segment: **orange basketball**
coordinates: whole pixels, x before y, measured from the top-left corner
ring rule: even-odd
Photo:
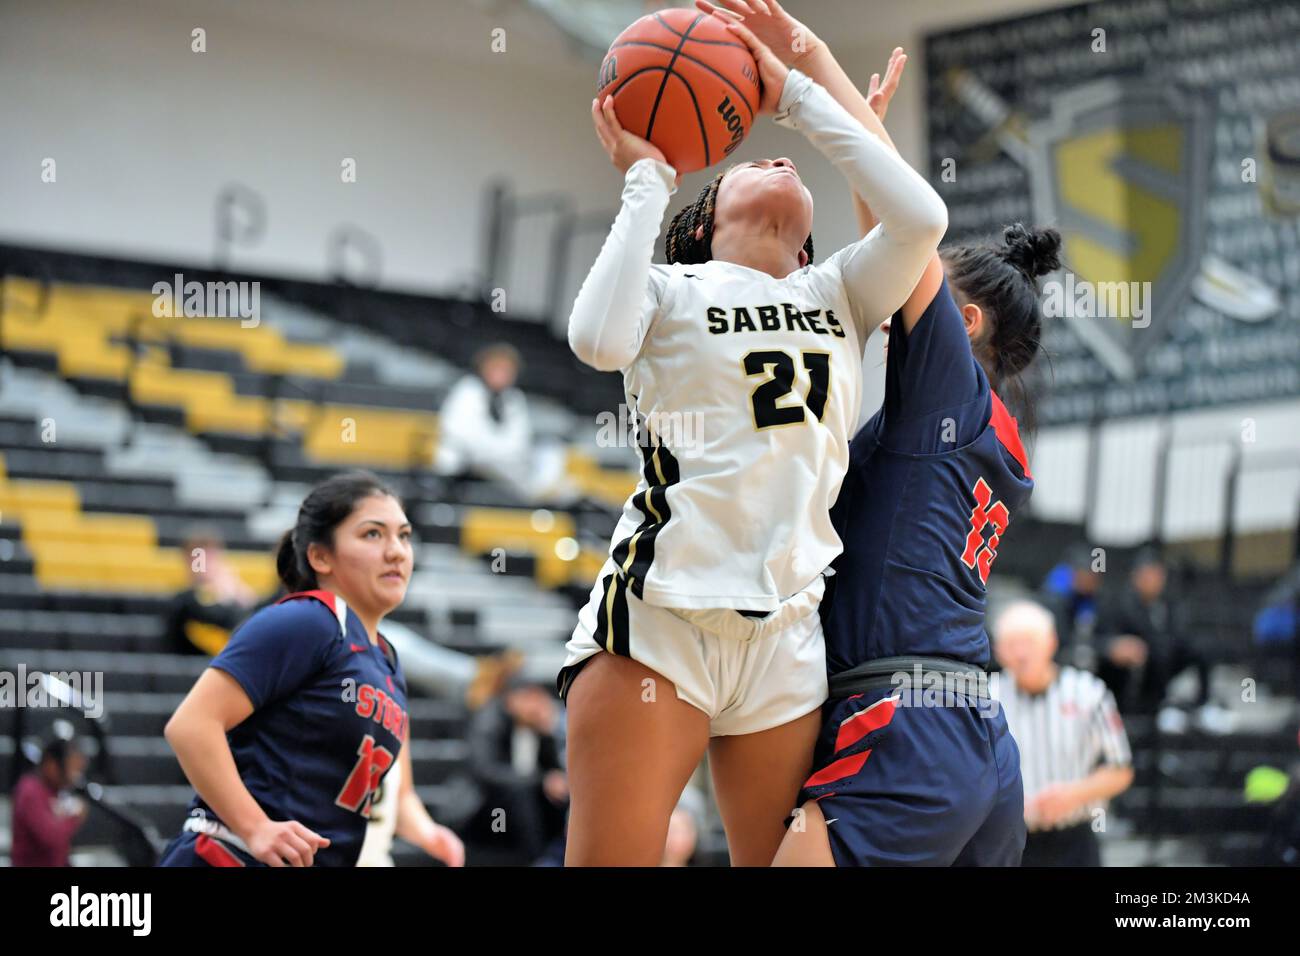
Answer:
[[[679,173],[694,172],[717,163],[736,149],[750,131],[761,98],[757,65],[749,50],[714,17],[687,9],[666,9],[638,19],[614,40],[604,60],[597,80],[600,100],[613,93],[616,114],[623,128],[654,143]]]

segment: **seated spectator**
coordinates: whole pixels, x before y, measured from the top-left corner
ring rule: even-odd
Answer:
[[[485,347],[475,358],[476,373],[463,377],[450,391],[439,414],[439,438],[433,464],[436,474],[457,479],[471,474],[506,484],[526,503],[563,503],[575,497],[566,478],[566,453],[562,447],[536,447],[530,421],[527,398],[514,386],[520,366],[519,354],[511,345],[501,343]]]
[[[21,777],[13,792],[11,831],[11,860],[14,867],[65,867],[70,865],[70,849],[73,836],[87,818],[86,803],[68,791],[80,783],[88,761],[74,741],[55,737],[45,745],[38,766]]]
[[[1168,683],[1189,665],[1197,669],[1199,684],[1196,706],[1205,704],[1209,694],[1209,667],[1204,655],[1198,650],[1187,631],[1182,605],[1169,591],[1166,565],[1159,553],[1150,547],[1138,552],[1127,588],[1120,594],[1103,602],[1097,623],[1098,645],[1101,653],[1098,674],[1114,694],[1124,712],[1154,714],[1164,701]]]
[[[1113,695],[1095,675],[1053,662],[1057,646],[1053,616],[1044,608],[1029,601],[1011,603],[996,619],[993,627],[994,653],[1003,670],[995,684],[995,695],[1019,748],[1025,799],[1026,842],[1022,862],[1024,866],[1101,866],[1100,851],[1094,824],[1110,799],[1128,789],[1134,778],[1129,744]]]
[[[521,863],[534,863],[543,857],[554,858],[555,844],[563,838],[568,804],[567,776],[564,766],[564,715],[562,706],[548,686],[532,683],[518,682],[503,695],[481,708],[474,716],[469,727],[470,762],[473,773],[483,792],[483,803],[478,815],[496,839],[503,839]]]
[[[1090,549],[1083,543],[1069,548],[1062,561],[1048,573],[1041,590],[1042,603],[1054,614],[1060,649],[1058,656],[1061,661],[1086,670],[1093,670],[1096,666],[1096,653],[1094,641],[1098,599],[1102,576],[1094,568],[1094,558]]]
[[[214,529],[198,528],[187,534],[182,547],[191,585],[173,598],[168,612],[167,633],[170,645],[176,653],[216,656],[224,647],[233,629],[256,608],[257,596],[225,559],[224,541]]]

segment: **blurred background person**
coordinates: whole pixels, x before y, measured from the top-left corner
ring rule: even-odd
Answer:
[[[80,784],[88,760],[74,740],[56,737],[45,743],[38,765],[20,778],[13,792],[11,864],[16,867],[65,867],[70,865],[70,849],[73,836],[86,820],[87,810],[85,802],[69,791]]]
[[[1185,614],[1186,603],[1170,589],[1168,569],[1159,550],[1146,546],[1136,555],[1127,586],[1120,594],[1108,596],[1102,603],[1097,623],[1098,641],[1101,653],[1097,671],[1126,713],[1155,714],[1165,701],[1170,681],[1187,667],[1195,667],[1198,680],[1194,706],[1204,706],[1209,698],[1209,669],[1207,660],[1189,632]],[[1170,722],[1171,730],[1182,722]]]
[[[564,758],[565,743],[563,706],[548,686],[519,680],[503,694],[481,708],[471,720],[468,736],[472,772],[484,795],[476,822],[506,844],[507,851],[518,863],[551,862],[557,842],[562,861],[562,844],[569,797]]]
[[[1004,673],[996,683],[996,698],[1005,710],[1007,721],[1020,749],[1025,798],[1025,818],[1028,832],[1022,866],[1101,866],[1101,856],[1094,821],[1105,818],[1106,802],[1131,786],[1134,775],[1129,744],[1113,695],[1095,675],[1053,662],[1057,646],[1054,618],[1042,605],[1023,601],[1010,604],[996,619],[993,630],[995,656]]]
[[[173,597],[168,611],[166,628],[170,645],[177,653],[215,656],[224,648],[233,630],[256,607],[258,596],[226,561],[224,540],[214,528],[196,527],[188,531],[182,545],[182,556],[186,563],[191,585]]]
[[[441,409],[439,440],[433,463],[435,474],[456,480],[474,476],[507,484],[524,502],[563,502],[574,497],[565,478],[565,449],[535,443],[527,399],[515,384],[522,364],[518,350],[502,341],[481,349],[474,358],[475,372],[462,377],[450,390]]]
[[[1058,659],[1088,671],[1096,668],[1095,632],[1102,575],[1095,570],[1095,561],[1092,550],[1081,542],[1068,549],[1060,562],[1048,572],[1040,591],[1041,602],[1054,614],[1059,645]]]

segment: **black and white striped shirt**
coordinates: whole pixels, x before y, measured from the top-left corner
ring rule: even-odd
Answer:
[[[1019,747],[1026,802],[1049,784],[1074,783],[1086,777],[1100,765],[1123,767],[1131,765],[1131,748],[1113,695],[1096,675],[1065,665],[1045,691],[1033,695],[1019,688],[1010,673],[999,673],[990,685],[1004,712],[1011,732]],[[1082,807],[1054,826],[1058,829],[1091,821],[1095,809],[1104,808],[1104,801]]]

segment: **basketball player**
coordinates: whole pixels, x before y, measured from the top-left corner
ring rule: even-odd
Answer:
[[[374,793],[407,741],[406,686],[396,655],[378,632],[379,622],[403,600],[412,568],[411,527],[397,498],[373,474],[356,472],[334,476],[316,486],[301,504],[295,528],[283,535],[276,566],[289,595],[251,616],[231,637],[168,722],[165,733],[197,795],[181,833],[164,852],[161,866],[350,866],[357,862]]]
[[[671,812],[707,747],[733,864],[769,865],[782,837],[784,820],[809,767],[826,688],[824,644],[816,608],[824,589],[822,574],[841,548],[828,514],[847,466],[848,440],[860,403],[862,348],[868,334],[906,300],[946,229],[946,208],[926,182],[806,75],[786,67],[741,24],[727,26],[755,55],[762,85],[760,112],[775,113],[777,124],[802,132],[873,205],[881,227],[815,266],[811,239],[812,199],[790,159],[744,162],[719,175],[674,219],[667,236],[668,265],[651,265],[654,242],[678,175],[654,146],[620,128],[611,98],[591,104],[597,134],[616,168],[625,174],[622,209],[572,308],[568,337],[575,354],[597,370],[620,370],[638,426],[643,475],[614,533],[609,557],[579,618],[558,683],[568,702],[571,809],[566,863],[656,865],[661,859]],[[673,423],[700,423],[689,441]]]
[[[845,547],[822,607],[830,685],[813,773],[803,785],[800,808],[775,860],[778,865],[1018,865],[1025,838],[1018,750],[982,679],[990,656],[984,626],[985,588],[1000,536],[1033,487],[1017,425],[995,393],[1035,358],[1042,328],[1035,278],[1059,268],[1059,234],[1008,227],[1000,244],[951,248],[932,259],[917,287],[888,326],[885,404],[852,441],[850,467],[832,516]],[[802,35],[806,68],[823,79],[853,116],[885,112],[906,61],[896,49],[883,83],[875,76],[864,100],[821,44],[775,2],[725,1],[754,31],[772,38]],[[869,201],[855,198],[863,232],[875,227]]]

